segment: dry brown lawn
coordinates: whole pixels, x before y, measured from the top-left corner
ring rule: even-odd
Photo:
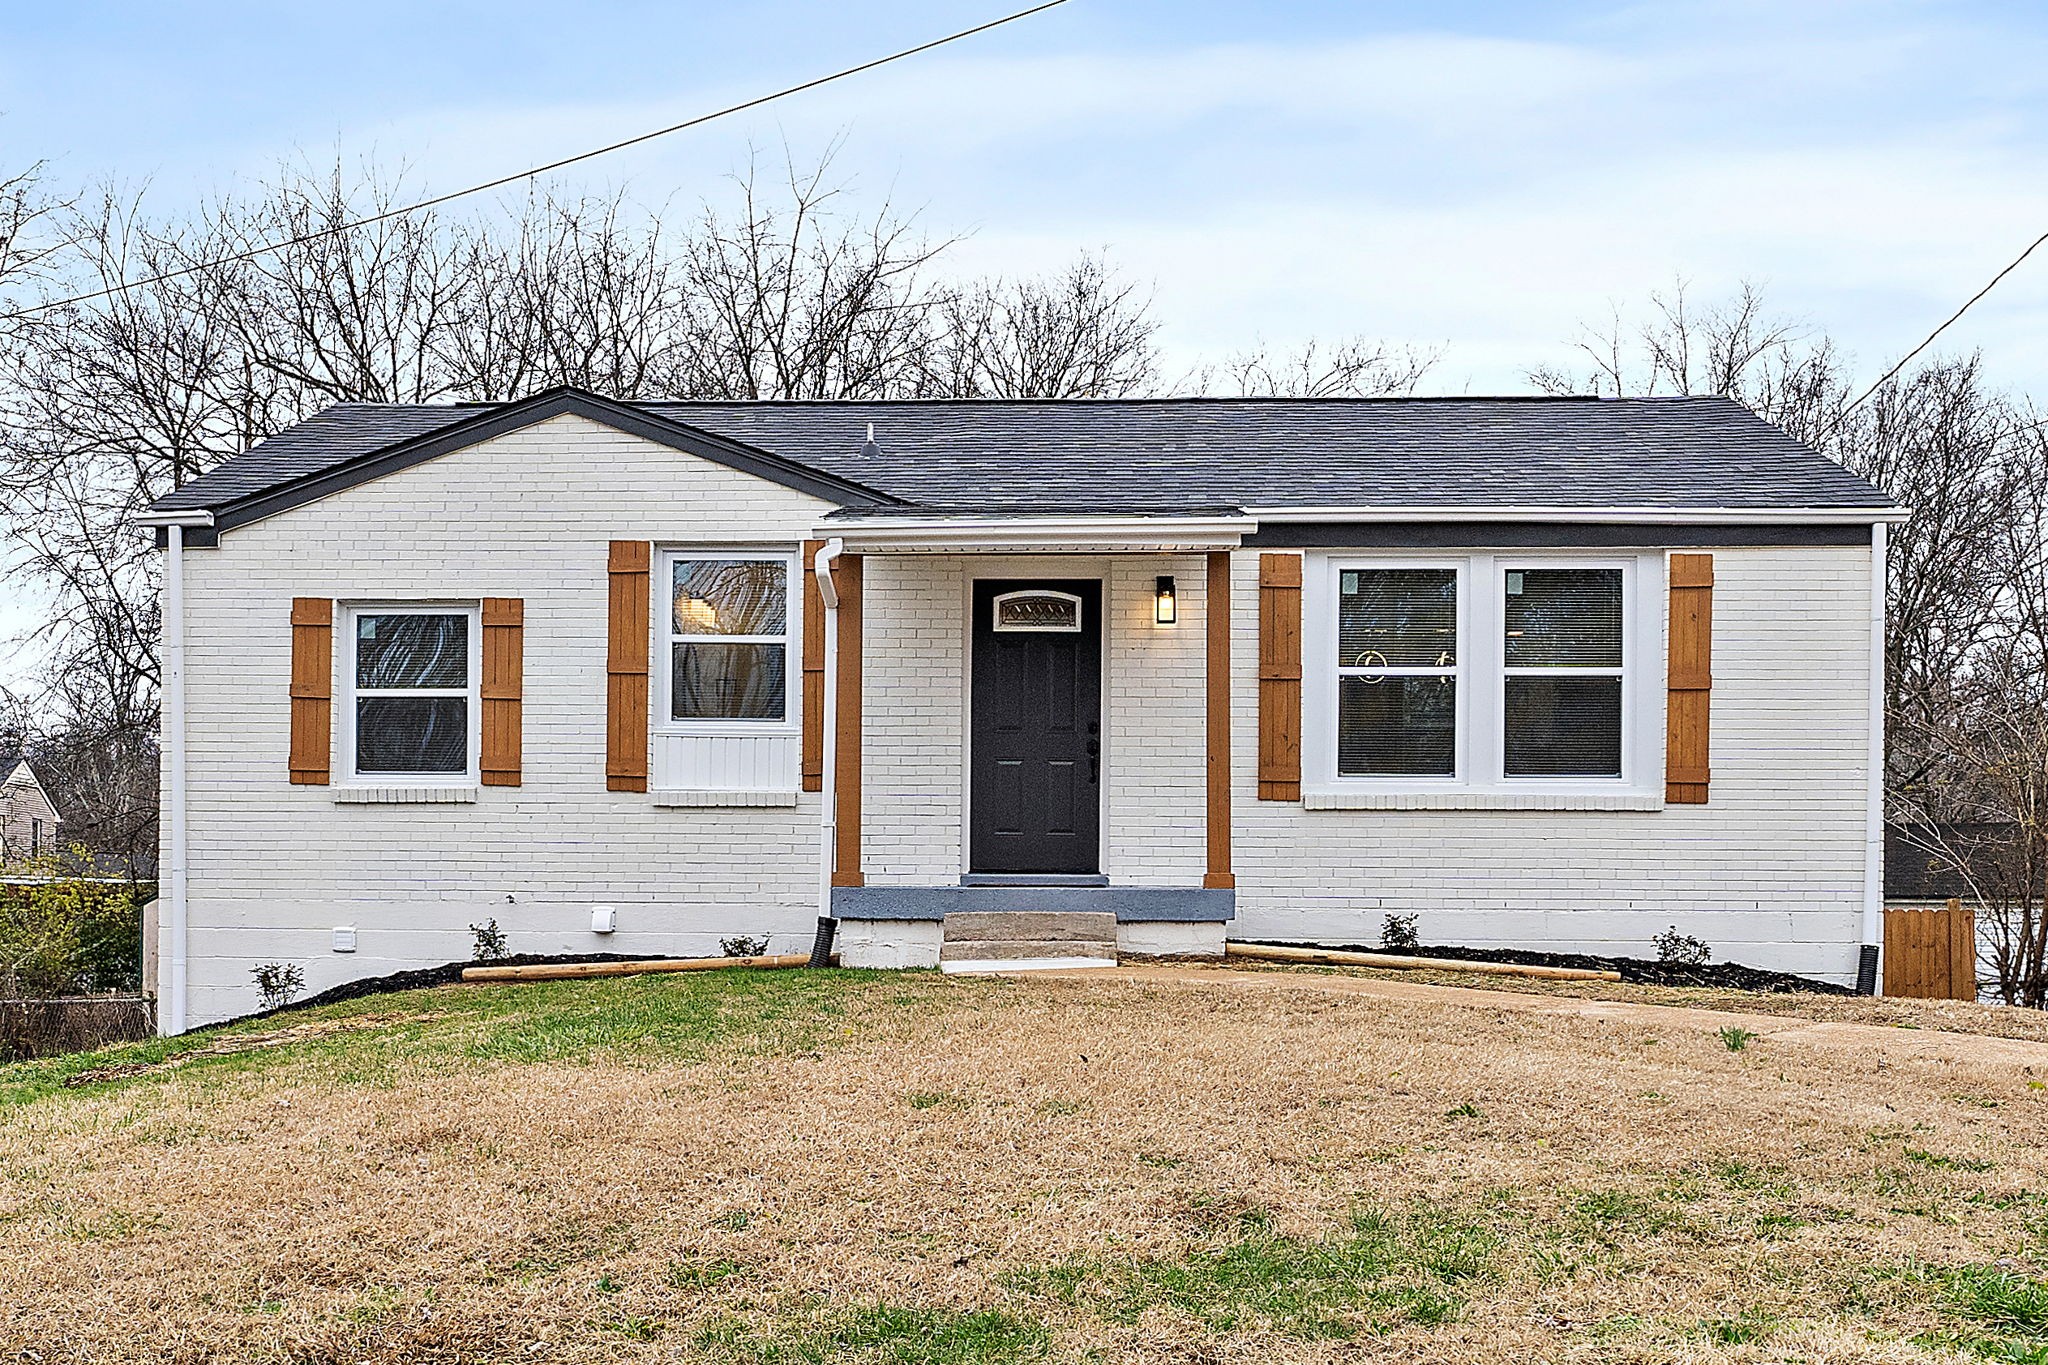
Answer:
[[[103,1073],[68,1091],[55,1070],[16,1071],[15,1103],[0,1109],[0,1345],[42,1361],[1244,1361],[1813,1361],[2048,1360],[2048,1090],[2024,1068],[1920,1064],[1757,1039],[1736,1050],[1715,1033],[1326,992],[1111,982],[788,973],[739,983],[696,978],[443,989],[322,1012],[373,1022],[225,1050],[144,1071],[164,1047],[80,1060]]]

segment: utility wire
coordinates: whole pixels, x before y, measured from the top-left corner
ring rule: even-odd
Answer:
[[[2042,246],[2048,243],[2048,232],[2034,241],[1881,377],[1844,408],[1836,419],[1836,429],[1858,407],[1880,388],[1899,374],[1905,367]]]
[[[1032,16],[1063,4],[1068,0],[1047,0],[1030,8],[792,86],[591,150],[461,189],[315,231],[185,267],[69,297],[38,303],[0,315],[0,322],[102,298],[331,237],[527,179],[669,135],[888,65]]]

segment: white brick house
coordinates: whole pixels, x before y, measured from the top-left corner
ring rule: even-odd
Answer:
[[[311,987],[467,957],[471,924],[495,918],[515,951],[698,955],[741,933],[798,951],[828,914],[848,965],[931,965],[948,912],[1043,908],[1112,911],[1125,952],[1220,952],[1224,939],[1370,942],[1388,914],[1417,914],[1424,941],[1641,955],[1668,925],[1708,940],[1721,958],[1850,982],[1874,940],[1881,846],[1875,785],[1884,526],[1902,514],[1881,494],[1734,405],[1717,400],[1202,400],[1039,402],[619,403],[559,390],[504,406],[332,408],[165,498],[146,519],[168,548],[162,1017],[171,1031],[249,1009],[253,965],[300,963]]]

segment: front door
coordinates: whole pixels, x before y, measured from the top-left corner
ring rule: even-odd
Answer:
[[[1092,874],[1099,870],[1101,595],[1099,580],[977,580],[972,595],[970,869],[977,873]]]

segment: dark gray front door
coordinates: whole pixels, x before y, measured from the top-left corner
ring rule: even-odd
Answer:
[[[971,716],[970,868],[981,873],[1094,873],[1099,870],[1100,698],[1101,655],[1100,584],[1097,580],[979,580],[973,589]]]

